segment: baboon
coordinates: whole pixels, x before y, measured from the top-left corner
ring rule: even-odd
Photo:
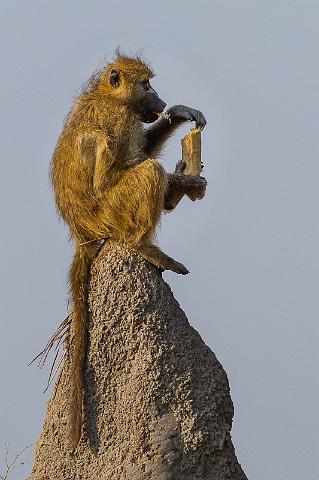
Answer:
[[[187,268],[161,251],[153,242],[155,232],[162,210],[173,210],[183,193],[191,192],[202,199],[206,186],[206,179],[178,174],[168,174],[156,159],[164,143],[179,125],[186,121],[195,121],[197,127],[203,128],[207,122],[200,111],[181,105],[171,107],[166,114],[160,115],[167,106],[148,82],[153,76],[151,69],[139,56],[130,57],[117,52],[113,63],[108,64],[91,79],[75,102],[68,116],[54,152],[51,167],[51,176],[58,211],[69,226],[71,237],[75,245],[75,253],[69,275],[70,295],[72,300],[70,390],[69,400],[70,410],[70,422],[69,443],[72,449],[76,448],[81,436],[82,423],[83,370],[88,334],[88,288],[91,263],[103,240],[112,239],[127,244],[158,268],[171,270],[179,274],[188,274]],[[150,128],[144,128],[143,123],[154,123]]]

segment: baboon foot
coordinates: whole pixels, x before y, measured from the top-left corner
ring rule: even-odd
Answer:
[[[183,264],[172,259],[172,262],[169,267],[166,268],[178,274],[180,274],[185,275],[189,273],[189,271]]]
[[[178,262],[173,259],[160,250],[157,246],[150,244],[151,245],[146,244],[142,244],[135,247],[136,251],[137,251],[148,261],[163,271],[166,270],[170,270],[178,274],[185,275],[189,273],[188,269],[181,263]]]

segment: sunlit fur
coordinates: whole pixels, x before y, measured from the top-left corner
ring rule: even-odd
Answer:
[[[118,54],[114,62],[108,65],[92,79],[77,100],[67,118],[53,156],[51,174],[58,211],[69,226],[71,237],[75,244],[75,253],[69,276],[71,298],[73,303],[70,384],[70,427],[69,442],[72,449],[76,447],[81,436],[82,422],[83,371],[88,333],[88,289],[90,266],[102,239],[111,238],[128,244],[155,265],[163,269],[170,269],[178,273],[187,273],[187,269],[162,252],[153,242],[155,232],[164,204],[164,196],[168,182],[171,186],[171,179],[157,161],[147,157],[154,152],[158,152],[165,140],[182,121],[170,125],[167,119],[165,128],[160,124],[165,120],[159,120],[153,134],[147,136],[140,118],[134,111],[134,104],[138,101],[137,86],[139,81],[154,76],[149,67],[138,58],[130,58]],[[119,70],[121,83],[119,88],[112,87],[109,82],[109,76],[112,69]]]

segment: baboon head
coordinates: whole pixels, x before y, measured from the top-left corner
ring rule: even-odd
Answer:
[[[151,123],[158,119],[158,114],[164,111],[166,104],[159,96],[150,84],[150,80],[154,75],[149,66],[138,57],[129,57],[118,52],[113,63],[106,66],[102,73],[98,88],[118,101],[126,105],[135,113],[139,116],[141,121],[147,123]]]

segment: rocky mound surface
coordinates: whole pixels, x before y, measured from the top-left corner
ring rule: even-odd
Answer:
[[[230,479],[239,480],[247,478],[238,463],[230,437],[233,414],[233,408],[226,374],[214,354],[190,325],[185,315],[159,271],[125,246],[109,243],[102,248],[92,267],[90,295],[90,339],[85,372],[86,391],[84,405],[85,433],[76,451],[72,454],[67,448],[68,359],[66,354],[60,377],[49,402],[43,430],[37,443],[34,466],[29,480],[222,480]]]

